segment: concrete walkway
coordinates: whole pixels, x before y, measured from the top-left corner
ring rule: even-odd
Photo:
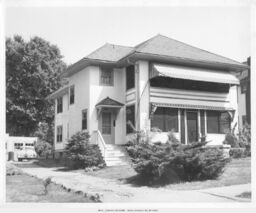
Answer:
[[[250,202],[249,199],[234,197],[237,195],[247,191],[251,191],[250,184],[231,186],[227,187],[213,188],[201,190],[193,190],[189,191],[165,189],[161,188],[140,187],[136,187],[126,184],[119,183],[113,180],[95,177],[70,171],[60,171],[59,168],[49,168],[36,167],[32,168],[22,168],[23,171],[28,174],[39,178],[44,179],[48,177],[52,177],[52,181],[68,189],[90,196],[97,198],[102,202]]]

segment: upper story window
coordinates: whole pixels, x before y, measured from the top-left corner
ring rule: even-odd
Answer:
[[[230,117],[228,113],[229,112],[211,111],[207,111],[207,133],[224,134],[228,133],[230,130]]]
[[[135,87],[135,66],[133,65],[129,65],[131,66],[126,67],[126,90],[127,90],[131,89]]]
[[[62,142],[63,128],[62,126],[57,126],[57,142]]]
[[[135,105],[130,105],[132,106],[127,106],[126,109],[126,132],[127,134],[132,133],[134,132],[135,128]]]
[[[57,97],[57,113],[62,113],[63,111],[63,97],[59,97],[58,99]]]
[[[100,85],[109,86],[113,86],[114,84],[114,76],[113,69],[107,68],[101,68],[100,79]]]
[[[82,110],[82,130],[86,130],[87,128],[87,110],[85,109],[86,110]]]
[[[157,107],[157,109],[154,114],[151,123],[151,127],[154,128],[154,127],[158,128],[164,132],[167,132],[173,130],[176,132],[178,132],[178,109],[174,108]]]
[[[70,97],[70,105],[73,104],[74,104],[75,100],[75,89],[74,85],[70,87],[70,95],[69,93]]]

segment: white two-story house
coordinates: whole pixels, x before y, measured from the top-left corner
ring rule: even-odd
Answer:
[[[107,144],[121,145],[126,143],[133,132],[130,123],[138,130],[144,130],[149,131],[154,127],[161,129],[163,135],[172,130],[181,143],[187,144],[199,140],[204,136],[212,144],[220,144],[224,141],[225,135],[238,121],[238,112],[237,89],[239,81],[234,74],[248,68],[245,64],[223,57],[161,35],[158,35],[134,47],[120,46],[107,43],[71,66],[62,74],[62,78],[67,78],[68,84],[52,94],[48,97],[55,100],[55,137],[54,146],[56,152],[62,152],[68,139],[77,132],[83,130],[88,130],[91,136],[92,143],[98,143],[102,151]]]

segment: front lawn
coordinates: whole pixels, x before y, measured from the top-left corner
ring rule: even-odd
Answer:
[[[83,203],[94,202],[87,198],[82,195],[73,192],[69,192],[65,190],[59,185],[52,183],[48,186],[48,194],[44,193],[43,181],[37,178],[24,174],[18,175],[6,176],[6,201],[9,202],[52,202],[57,203],[78,202]]]
[[[230,163],[228,163],[223,173],[220,177],[215,180],[198,181],[190,182],[185,182],[174,184],[169,184],[161,187],[169,189],[182,190],[192,190],[209,188],[216,187],[235,185],[242,184],[246,184],[251,182],[251,158],[242,158],[240,159],[232,159]],[[118,167],[107,167],[103,169],[97,171],[91,172],[87,172],[86,174],[98,177],[103,178],[111,179],[123,184],[130,184],[136,187],[146,185],[141,178],[139,178],[134,170],[129,166],[122,166]]]
[[[229,163],[227,165],[224,172],[220,177],[215,180],[199,181],[190,182],[175,184],[171,184],[164,187],[176,190],[192,190],[210,188],[214,187],[218,187],[234,185],[251,183],[251,159],[249,156],[248,158],[234,159]]]

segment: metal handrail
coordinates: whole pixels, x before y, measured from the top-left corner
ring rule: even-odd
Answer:
[[[101,133],[99,130],[95,130],[94,132],[96,133],[97,138],[96,142],[100,149],[102,153],[104,159],[105,157],[105,155],[106,145]]]

